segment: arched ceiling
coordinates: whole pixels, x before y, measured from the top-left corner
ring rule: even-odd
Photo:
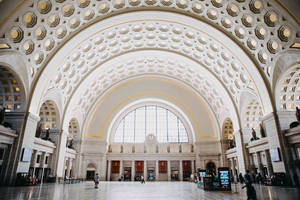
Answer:
[[[237,128],[239,123],[237,111],[234,105],[234,100],[230,97],[230,93],[210,72],[200,65],[190,60],[183,56],[159,51],[145,50],[144,51],[128,53],[111,60],[95,70],[83,81],[72,96],[70,102],[65,109],[66,116],[65,121],[75,116],[76,116],[82,124],[89,112],[93,112],[94,105],[100,100],[105,101],[106,96],[115,91],[114,87],[119,87],[123,80],[146,78],[152,77],[154,81],[156,77],[170,78],[177,82],[178,89],[185,87],[193,93],[195,93],[194,98],[200,97],[214,114],[216,119],[220,122],[227,117],[233,118]]]
[[[202,101],[203,99],[197,95],[187,87],[183,85],[179,85],[178,81],[163,77],[143,77],[126,80],[115,86],[95,102],[94,102],[93,107],[85,118],[85,122],[83,126],[82,132],[85,138],[97,138],[106,141],[111,133],[110,125],[114,124],[114,118],[130,105],[135,105],[135,102],[140,102],[146,99],[157,99],[163,102],[174,105],[178,109],[171,109],[174,110],[182,110],[183,115],[187,116],[188,122],[192,127],[190,133],[195,134],[194,136],[195,140],[204,139],[215,139],[219,138],[219,132],[220,130],[218,122],[212,110],[207,103]]]
[[[98,98],[104,88],[109,88],[121,81],[136,75],[153,74],[171,77],[181,81],[197,91],[203,97],[220,121],[225,119],[227,111],[236,112],[239,108],[241,92],[245,89],[253,91],[259,99],[264,114],[273,111],[274,107],[269,88],[269,81],[272,76],[274,64],[278,54],[288,51],[293,44],[299,41],[299,24],[284,10],[275,1],[245,0],[230,1],[220,0],[189,1],[185,0],[129,0],[101,1],[79,0],[75,2],[70,0],[24,0],[0,25],[1,43],[6,44],[15,52],[19,52],[23,57],[29,72],[29,81],[33,83],[29,111],[37,113],[47,93],[54,90],[61,95],[61,113],[65,113],[69,107],[78,105],[89,111],[92,101]],[[155,55],[150,56],[139,55],[139,58],[132,58],[131,53],[152,50],[164,55],[173,54],[173,59]],[[121,63],[115,62],[113,66],[102,66],[120,56],[125,56]],[[93,72],[103,67],[97,79],[91,79]],[[82,120],[86,111],[78,109],[72,112],[81,115]],[[80,102],[73,100],[79,96],[83,98]],[[188,62],[196,62],[199,67],[195,67]],[[184,61],[176,57],[185,57],[188,61]],[[204,77],[200,75],[207,72],[211,74]],[[81,84],[89,82],[83,89]],[[236,117],[236,113],[229,113]]]
[[[264,72],[267,78],[270,78],[275,56],[279,52],[286,51],[294,42],[298,41],[299,28],[293,29],[299,26],[292,16],[275,1],[247,0],[228,1],[222,0],[186,1],[188,0],[127,0],[101,1],[79,0],[75,2],[71,0],[41,0],[37,1],[29,0],[24,0],[4,19],[0,25],[0,32],[3,42],[7,43],[13,50],[22,52],[26,61],[30,63],[31,67],[30,71],[32,79],[36,79],[51,57],[61,46],[79,31],[95,22],[111,16],[126,12],[143,10],[147,9],[164,10],[186,14],[209,23],[223,31],[239,44],[248,54],[253,60],[259,64],[259,69]],[[12,8],[16,1],[6,1],[6,7]]]
[[[8,67],[2,66],[0,64],[0,110],[5,107],[7,112],[24,112],[26,104],[26,92],[22,82],[15,72],[11,71]]]
[[[277,105],[278,109],[285,110],[293,111],[297,108],[295,107],[300,107],[300,63],[297,63],[284,73],[278,82],[276,86],[276,93]]]
[[[214,91],[218,91],[221,88],[225,88],[225,94],[230,96],[232,102],[238,105],[240,92],[245,88],[251,89],[258,93],[260,100],[264,106],[265,112],[272,110],[272,105],[266,88],[263,80],[254,64],[249,58],[233,41],[216,29],[204,23],[182,15],[160,12],[139,12],[120,15],[107,19],[91,26],[79,33],[68,42],[53,58],[48,64],[35,89],[34,96],[31,107],[34,112],[34,106],[39,105],[40,96],[45,96],[48,90],[55,88],[62,91],[63,97],[63,107],[68,104],[81,83],[95,70],[102,67],[105,63],[113,59],[127,54],[129,58],[123,59],[121,63],[128,63],[133,62],[133,66],[124,70],[122,75],[122,66],[118,63],[113,64],[119,67],[117,74],[114,69],[104,70],[104,74],[98,76],[104,86],[108,86],[115,81],[117,81],[128,75],[127,70],[132,70],[131,74],[138,73],[138,59],[132,59],[132,53],[147,50],[159,51],[160,55],[152,58],[157,59],[156,63],[161,62],[165,59],[170,60],[179,57],[184,57],[192,61],[197,63],[199,70],[211,72],[213,78],[209,78],[213,82],[218,82],[221,86],[216,87]],[[184,74],[190,76],[195,72],[177,64],[178,71],[169,73],[166,70],[156,71],[156,73],[164,73],[181,80]],[[159,58],[167,53],[173,53],[173,57],[167,58]],[[187,77],[184,79],[191,84],[198,85],[197,80],[193,82]],[[185,65],[185,62],[180,61],[181,65]],[[138,58],[142,59],[143,55],[139,55]],[[212,102],[208,97],[207,101]],[[189,25],[184,24],[193,24],[193,26]],[[166,65],[165,63],[160,66]]]

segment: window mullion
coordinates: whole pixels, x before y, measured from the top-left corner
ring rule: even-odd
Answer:
[[[123,119],[123,142],[124,144],[125,132],[125,116]]]
[[[178,138],[178,143],[180,143],[180,139],[179,130],[179,119],[177,115],[177,124]]]
[[[166,125],[167,139],[167,144],[169,142],[168,131],[168,111],[166,108]]]
[[[134,137],[133,141],[135,144],[135,140],[136,128],[136,110],[135,108],[134,115]]]
[[[147,127],[147,106],[145,106],[145,137],[146,139]]]
[[[157,105],[154,107],[156,108],[155,117],[155,121],[156,123],[155,122],[156,127],[156,131],[155,135],[157,139]]]

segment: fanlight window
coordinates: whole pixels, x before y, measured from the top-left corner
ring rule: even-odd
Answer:
[[[161,143],[189,143],[188,135],[186,129],[183,124],[182,120],[172,112],[165,108],[157,106],[150,105],[146,106],[140,107],[128,113],[121,121],[116,131],[114,139],[114,143],[143,143],[147,135],[155,135],[158,142]]]

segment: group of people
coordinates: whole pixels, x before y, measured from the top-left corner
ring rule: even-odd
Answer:
[[[250,178],[253,183],[263,184],[264,183],[264,179],[266,179],[266,177],[264,177],[260,174],[262,173],[258,173],[258,174],[255,175],[255,174],[250,175],[249,173]],[[243,176],[242,173],[240,173],[238,178],[241,184],[242,184],[246,181],[245,180]]]
[[[100,177],[97,172],[94,179],[95,187],[96,190],[97,188],[98,190],[99,186]],[[141,184],[144,184],[145,183],[145,179],[144,176],[140,176],[140,180]]]
[[[244,180],[242,181],[246,184],[241,188],[246,188],[247,190],[247,200],[255,200],[257,199],[256,194],[255,188],[253,187],[251,178],[249,172],[249,170],[247,170],[245,176],[244,175],[243,179],[241,179],[240,178],[241,184],[242,182],[241,180]]]

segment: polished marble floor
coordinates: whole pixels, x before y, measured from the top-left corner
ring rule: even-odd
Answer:
[[[42,187],[38,186],[18,187],[4,187],[0,188],[0,199],[3,200],[92,200],[96,199],[103,200],[178,200],[201,200],[199,199],[208,200],[242,200],[247,199],[245,189],[241,189],[241,187],[237,184],[237,193],[213,191],[207,191],[197,188],[196,184],[188,182],[146,182],[146,184],[141,184],[138,182],[101,182],[98,189],[94,189],[93,182],[82,182],[84,183],[72,184],[43,184]],[[293,188],[271,187],[255,185],[258,199],[283,200],[300,200],[300,190]]]

